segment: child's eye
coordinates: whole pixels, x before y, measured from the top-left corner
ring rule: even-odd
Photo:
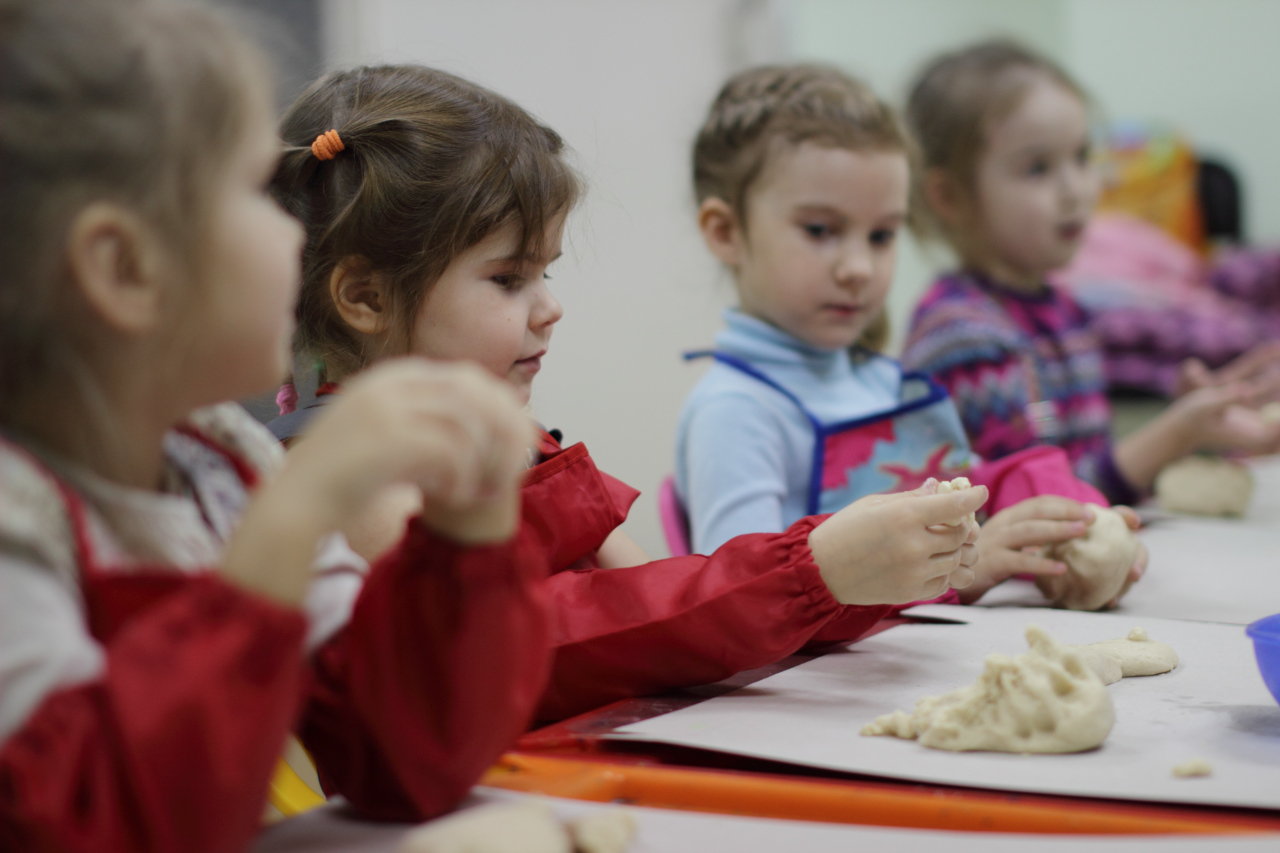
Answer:
[[[1050,169],[1050,165],[1048,161],[1044,159],[1037,159],[1028,164],[1026,171],[1026,175],[1035,177],[1047,175]]]
[[[832,235],[832,230],[828,225],[821,223],[806,223],[801,226],[802,230],[810,237],[816,239],[821,239]]]
[[[523,281],[518,274],[498,274],[490,277],[490,280],[504,289],[514,289],[519,287]]]
[[[870,236],[870,241],[873,246],[880,247],[886,247],[892,245],[896,238],[897,230],[890,228],[886,228],[873,231]]]

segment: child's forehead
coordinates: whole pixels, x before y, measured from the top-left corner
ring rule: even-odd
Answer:
[[[1012,105],[1001,114],[995,114],[987,122],[986,144],[993,149],[1023,146],[1035,143],[1047,144],[1062,143],[1074,144],[1078,136],[1088,133],[1089,119],[1087,106],[1077,93],[1065,86],[1047,78],[1039,78],[1028,85]]]
[[[459,258],[474,263],[520,263],[524,262],[547,263],[560,257],[563,228],[566,216],[562,213],[553,217],[547,222],[540,240],[535,240],[532,246],[522,246],[524,235],[524,226],[514,219],[506,221],[496,227],[476,243],[462,252]]]
[[[754,195],[778,199],[796,197],[809,197],[817,199],[840,196],[843,184],[851,182],[866,183],[897,182],[906,180],[909,169],[906,153],[890,148],[858,149],[812,142],[801,142],[775,152],[766,163],[756,184]]]

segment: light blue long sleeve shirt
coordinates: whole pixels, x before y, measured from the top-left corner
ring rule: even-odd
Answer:
[[[695,553],[708,553],[735,536],[746,533],[782,531],[805,514],[815,440],[812,425],[796,405],[778,391],[732,367],[718,362],[712,365],[687,397],[677,425],[675,485],[689,517],[692,546]],[[898,402],[902,376],[898,364],[889,358],[857,358],[845,350],[816,349],[765,322],[731,308],[725,312],[726,327],[716,336],[715,350],[745,361],[791,392],[823,423],[838,423],[893,408]]]

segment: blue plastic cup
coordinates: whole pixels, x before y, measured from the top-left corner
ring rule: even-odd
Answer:
[[[1276,701],[1280,704],[1280,613],[1256,621],[1247,626],[1246,632],[1253,640],[1256,660],[1264,682]]]

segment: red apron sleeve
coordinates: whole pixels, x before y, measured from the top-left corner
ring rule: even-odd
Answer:
[[[708,556],[679,557],[628,568],[560,572],[547,580],[553,606],[553,666],[550,686],[537,712],[541,721],[557,720],[621,698],[715,681],[740,671],[774,662],[796,651],[838,616],[841,623],[830,633],[851,640],[867,630],[888,608],[841,607],[826,589],[807,544],[809,531],[821,520],[806,517],[781,534],[752,534],[736,537]]]
[[[194,579],[122,629],[106,648],[105,672],[99,679],[50,694],[0,749],[0,849],[30,851],[226,851],[246,848],[259,829],[269,781],[300,702],[305,619],[302,614],[245,593],[212,574]]]
[[[468,549],[436,536],[414,519],[401,545],[377,561],[358,599],[349,624],[315,655],[315,678],[300,734],[315,761],[326,791],[341,794],[369,818],[420,821],[453,809],[476,781],[529,724],[536,701],[544,688],[548,664],[548,629],[544,590],[547,562],[539,541],[526,524],[510,543]]]

